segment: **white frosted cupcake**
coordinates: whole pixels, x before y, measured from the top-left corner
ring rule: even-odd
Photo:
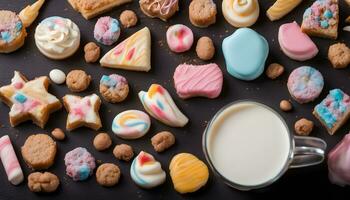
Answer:
[[[44,19],[37,27],[35,33],[35,41],[36,45],[42,54],[52,59],[64,59],[72,55],[76,52],[79,47],[80,43],[80,31],[78,27],[74,22],[69,19],[55,16]]]

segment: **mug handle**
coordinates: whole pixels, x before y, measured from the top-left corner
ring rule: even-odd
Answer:
[[[319,138],[314,137],[300,136],[296,136],[294,137],[295,145],[294,152],[294,156],[289,168],[297,168],[310,166],[318,164],[322,162],[323,162],[325,156],[325,152],[327,145],[325,141]]]

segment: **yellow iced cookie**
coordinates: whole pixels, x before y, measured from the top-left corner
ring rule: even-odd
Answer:
[[[151,68],[151,38],[149,28],[145,27],[134,34],[119,44],[114,48],[104,55],[100,61],[101,66],[113,68],[117,68],[122,69],[138,71],[149,71]]]
[[[301,0],[277,0],[267,11],[266,13],[268,17],[271,21],[274,21],[280,19],[290,12],[303,1]]]
[[[193,155],[188,153],[180,153],[173,157],[170,163],[169,170],[170,168],[170,174],[175,190],[182,194],[187,193],[194,192],[201,188],[201,187],[205,185],[209,177],[209,172],[206,164]]]

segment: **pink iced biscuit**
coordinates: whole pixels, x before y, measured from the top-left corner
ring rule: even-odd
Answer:
[[[104,17],[99,18],[95,25],[94,32],[94,36],[97,41],[105,45],[111,45],[118,40],[118,39],[120,35],[120,29],[118,20],[110,17],[108,16]]]
[[[71,177],[75,181],[81,181],[86,180],[89,176],[93,174],[93,171],[96,166],[95,161],[95,159],[85,148],[79,147],[71,151],[66,154],[64,160],[65,160],[66,170],[66,174]]]
[[[222,88],[223,80],[223,75],[221,70],[217,64],[213,63],[205,65],[195,65],[183,64],[179,65],[176,69],[173,77],[176,90],[179,97],[184,99],[192,97],[199,96],[210,98],[214,98],[218,97],[221,92]]]
[[[334,184],[340,185],[341,186],[350,185],[350,134],[348,134],[329,152],[328,157],[328,159],[327,164],[328,162],[329,177],[330,181]]]
[[[186,26],[181,24],[175,24],[177,25],[170,26],[167,31],[166,33],[167,41],[169,48],[173,51],[178,53],[186,51],[190,49],[193,43],[194,38],[192,30]]]
[[[17,185],[21,183],[22,182],[24,178],[23,173],[21,168],[14,150],[10,140],[9,136],[6,135],[0,138],[0,156],[2,163],[4,167],[9,180],[13,185]]]
[[[318,51],[317,47],[309,37],[308,35],[302,32],[300,26],[295,22],[291,22],[293,23],[289,23],[281,25],[279,29],[278,38],[280,46],[282,50],[286,55],[292,59],[300,61],[304,61],[312,58],[317,55]]]
[[[312,101],[317,98],[320,94],[323,88],[324,84],[324,80],[322,74],[317,70],[311,67],[307,66],[303,66],[293,70],[288,79],[287,87],[288,87],[289,92],[291,95],[297,102],[302,103],[307,103]]]

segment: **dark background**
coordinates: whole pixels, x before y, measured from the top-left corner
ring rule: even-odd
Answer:
[[[35,194],[29,191],[26,180],[20,186],[13,186],[8,182],[4,169],[0,167],[0,200],[15,199],[131,199],[255,199],[276,197],[280,199],[289,197],[302,198],[320,196],[327,199],[349,199],[349,187],[342,188],[331,184],[328,180],[326,163],[309,168],[289,170],[280,180],[269,187],[258,191],[241,192],[227,186],[212,173],[206,186],[194,194],[180,195],[174,190],[168,172],[169,162],[174,155],[181,152],[189,152],[205,160],[202,150],[201,137],[207,123],[218,109],[230,102],[240,99],[255,99],[276,109],[285,119],[291,129],[298,118],[305,117],[314,121],[316,126],[311,135],[324,139],[328,144],[327,152],[347,133],[350,127],[349,122],[333,136],[330,136],[317,120],[311,114],[313,107],[324,98],[330,89],[340,88],[350,95],[349,78],[349,69],[334,70],[327,59],[327,48],[336,41],[326,39],[312,38],[319,48],[320,52],[315,58],[305,62],[292,61],[281,52],[277,39],[278,29],[281,24],[295,20],[301,25],[303,11],[314,2],[306,0],[287,16],[276,22],[270,22],[264,13],[274,1],[260,0],[260,18],[252,28],[267,38],[270,46],[270,52],[267,64],[277,62],[285,65],[286,71],[283,76],[273,81],[263,75],[255,81],[246,82],[235,79],[226,72],[221,47],[222,39],[236,30],[224,20],[221,11],[221,1],[216,1],[218,10],[217,23],[205,29],[197,28],[191,25],[188,18],[188,10],[189,0],[180,1],[180,11],[167,22],[146,17],[140,11],[138,1],[116,8],[111,12],[105,14],[118,19],[121,12],[126,9],[134,9],[140,20],[136,27],[122,30],[119,42],[145,26],[150,27],[152,38],[152,70],[147,73],[101,68],[98,64],[86,64],[83,57],[83,47],[87,42],[94,41],[93,30],[97,18],[87,21],[78,13],[73,10],[66,0],[47,0],[42,9],[38,18],[27,31],[28,35],[24,46],[13,54],[0,54],[0,86],[9,84],[15,70],[19,70],[29,79],[48,74],[51,69],[58,68],[67,73],[73,69],[82,69],[92,76],[93,80],[88,90],[78,95],[98,94],[99,80],[103,74],[117,73],[126,77],[131,87],[130,95],[125,102],[117,104],[103,103],[100,112],[103,123],[102,131],[108,132],[113,138],[113,147],[105,152],[98,152],[93,148],[92,141],[97,132],[85,128],[81,128],[66,134],[67,138],[62,142],[58,142],[58,151],[55,164],[48,170],[59,176],[61,184],[57,192],[50,194]],[[219,98],[212,100],[204,98],[197,98],[182,100],[177,97],[173,84],[172,75],[177,65],[185,62],[193,64],[204,63],[196,57],[194,44],[190,51],[182,54],[175,54],[169,51],[165,39],[165,32],[169,26],[177,23],[186,24],[193,30],[196,40],[201,36],[210,36],[214,41],[217,49],[213,62],[218,63],[224,72],[224,82],[223,91]],[[147,135],[137,140],[125,141],[114,136],[111,130],[111,123],[115,115],[127,109],[143,109],[136,94],[141,90],[147,90],[151,83],[159,83],[168,90],[181,110],[189,117],[190,123],[184,128],[170,128],[153,119],[151,129]],[[70,18],[78,25],[81,31],[81,47],[73,57],[62,61],[56,61],[45,58],[36,48],[34,40],[35,27],[42,19],[55,15]],[[98,185],[94,176],[83,182],[75,182],[65,174],[64,157],[65,153],[79,146],[85,147],[101,162],[113,162],[121,168],[122,176],[119,184],[111,188],[105,188]],[[132,145],[136,154],[142,149],[154,155],[162,164],[163,169],[167,172],[166,184],[151,190],[143,190],[136,186],[131,179],[129,173],[130,163],[117,161],[112,154],[114,144],[126,143]],[[293,101],[294,112],[284,113],[278,110],[280,99],[290,99],[286,84],[288,75],[293,69],[303,65],[316,67],[325,77],[325,87],[319,99],[312,103],[300,105]],[[8,134],[11,138],[26,177],[31,171],[25,164],[20,153],[20,148],[29,135],[37,133],[49,133],[58,126],[64,130],[67,114],[64,109],[52,114],[44,131],[30,122],[24,123],[14,128],[10,127],[8,119],[8,107],[0,102],[0,135]],[[175,146],[159,155],[153,150],[150,139],[156,132],[167,130],[175,134],[177,141]],[[338,40],[349,44],[350,33],[342,30],[345,18],[350,14],[350,8],[345,5],[344,1],[340,0],[340,24]],[[34,0],[0,0],[0,9],[6,9],[18,12]],[[60,98],[69,92],[66,86],[52,84],[49,89],[50,92]],[[102,55],[112,47],[102,45]]]

